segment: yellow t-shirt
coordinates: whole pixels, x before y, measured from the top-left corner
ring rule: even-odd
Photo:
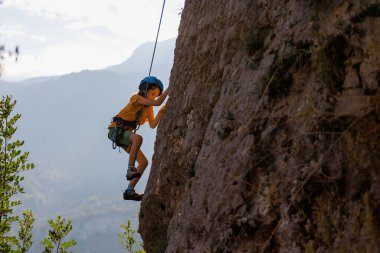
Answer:
[[[147,121],[150,119],[154,119],[154,115],[153,108],[152,106],[145,106],[141,104],[137,103],[137,101],[139,96],[140,95],[136,94],[131,97],[129,103],[115,116],[121,118],[126,121],[136,121],[138,115],[137,115],[140,109],[142,109],[141,115],[139,118],[138,125],[142,125]],[[116,127],[116,125],[113,121],[109,126],[109,128],[114,127]]]

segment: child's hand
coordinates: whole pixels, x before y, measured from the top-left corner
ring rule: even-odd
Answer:
[[[166,88],[162,94],[163,95],[166,97],[169,93],[169,86],[167,89]]]
[[[163,113],[165,111],[166,105],[167,104],[164,105],[160,108],[159,113]]]

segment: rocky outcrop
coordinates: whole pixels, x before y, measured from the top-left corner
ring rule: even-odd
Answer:
[[[186,0],[176,45],[174,66],[171,73],[171,92],[166,111],[158,129],[152,167],[140,213],[140,230],[147,252],[380,252],[380,171],[380,2],[367,0],[332,1],[292,0],[282,1],[240,0]]]

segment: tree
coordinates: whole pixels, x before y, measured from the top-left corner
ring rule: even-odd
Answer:
[[[52,253],[55,247],[57,253],[59,252],[62,253],[68,253],[67,249],[76,245],[77,243],[74,239],[68,240],[70,241],[63,242],[64,239],[67,235],[72,229],[71,221],[69,220],[67,221],[59,216],[57,216],[55,221],[51,219],[48,222],[52,229],[53,230],[49,230],[48,236],[41,241],[41,244],[45,246],[43,253]]]
[[[20,114],[11,115],[16,103],[10,96],[4,96],[0,101],[0,252],[15,253],[24,253],[28,251],[33,244],[32,237],[32,232],[34,220],[34,216],[31,210],[24,210],[21,218],[17,215],[13,214],[14,208],[22,204],[20,200],[14,200],[14,195],[25,192],[21,186],[21,183],[24,179],[22,172],[34,169],[35,165],[27,162],[29,152],[21,152],[20,148],[23,146],[24,142],[19,140],[12,141],[13,136],[17,130],[16,123],[21,116]],[[58,215],[55,221],[49,220],[48,222],[52,229],[48,231],[48,236],[40,243],[45,246],[45,253],[52,252],[55,247],[57,253],[67,253],[67,249],[77,244],[74,239],[63,243],[63,240],[72,229],[71,221],[63,219]],[[18,226],[18,230],[17,234],[11,231],[13,226],[17,222]]]
[[[142,249],[139,249],[137,250],[134,248],[136,243],[141,247],[139,248],[143,248],[143,243],[135,239],[135,235],[136,231],[131,228],[131,222],[129,219],[127,225],[122,224],[120,225],[123,231],[122,234],[120,234],[118,235],[120,239],[119,242],[123,247],[123,248],[127,250],[131,253],[144,253],[146,252]]]
[[[31,232],[34,219],[32,211],[24,211],[22,220],[19,216],[13,214],[14,207],[21,205],[21,200],[14,200],[14,195],[25,192],[20,183],[25,179],[20,173],[34,168],[34,164],[27,162],[29,152],[22,153],[20,149],[24,142],[18,140],[12,141],[11,139],[17,129],[15,125],[17,121],[21,116],[20,114],[11,115],[13,109],[16,103],[9,95],[1,98],[0,105],[0,191],[0,252],[26,252],[32,245],[31,236]],[[19,229],[18,237],[10,233],[12,225],[18,221]]]
[[[35,219],[34,218],[33,212],[30,210],[24,210],[23,213],[23,219],[22,219],[18,222],[19,228],[19,230],[18,235],[19,239],[17,243],[18,252],[23,253],[27,252],[29,249],[33,244],[32,238],[32,234],[33,224]]]

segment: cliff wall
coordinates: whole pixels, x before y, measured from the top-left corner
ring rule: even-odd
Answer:
[[[152,167],[140,213],[140,230],[147,252],[375,252],[380,251],[380,158],[380,2],[367,0],[332,1],[292,0],[283,1],[275,0],[186,0],[176,44],[174,66],[171,73],[171,92],[166,111],[158,129]]]

